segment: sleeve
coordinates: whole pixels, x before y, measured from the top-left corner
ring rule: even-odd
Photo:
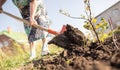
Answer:
[[[31,2],[35,0],[29,0]]]

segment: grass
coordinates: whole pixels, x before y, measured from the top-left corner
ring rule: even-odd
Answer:
[[[5,53],[4,54],[1,50],[0,53],[0,70],[13,70],[11,69],[15,70],[13,69],[21,67],[26,64],[27,64],[29,58],[29,54],[28,51],[29,53],[29,48],[24,49],[26,50],[26,52],[22,51],[22,50],[19,45],[18,46],[15,42],[15,47],[17,48],[15,48],[17,52],[16,51],[16,55],[12,56],[14,55],[10,56],[6,56]],[[49,47],[51,54],[56,54],[57,52],[57,54],[63,50],[64,49],[57,47],[59,46],[53,45],[49,45]],[[37,46],[36,50],[38,51],[36,53],[38,58],[35,59],[40,59],[41,58],[40,53],[41,55],[41,44],[37,44],[36,46]]]
[[[6,51],[7,52],[2,52],[2,49],[0,52],[1,53],[0,56],[1,54],[0,59],[0,70],[11,70],[12,68],[20,66],[21,63],[25,63],[25,59],[27,59],[29,54],[27,53],[27,49],[25,53],[21,47],[22,46],[16,43],[17,42],[13,42],[13,46],[7,46],[12,48],[15,50],[9,50],[11,49],[7,50],[12,52],[9,54],[5,54],[8,52]]]
[[[18,56],[12,56],[5,58],[0,61],[0,70],[10,70],[15,67],[15,68],[21,66],[21,64],[25,64],[25,61],[28,56],[29,55],[22,55]]]

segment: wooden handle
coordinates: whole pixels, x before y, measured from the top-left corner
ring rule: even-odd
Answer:
[[[28,23],[30,22],[26,20],[16,16],[4,11],[2,11],[2,13],[13,18],[22,22],[24,22],[24,24],[29,25],[31,25]],[[35,27],[48,32],[55,35],[58,34],[56,31],[43,27],[39,25],[35,24],[36,25],[32,25]]]

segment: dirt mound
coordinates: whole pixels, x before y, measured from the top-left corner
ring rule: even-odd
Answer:
[[[66,26],[66,31],[63,33],[58,35],[52,39],[49,43],[50,45],[52,43],[57,45],[68,50],[70,50],[74,48],[76,48],[79,46],[81,46],[85,44],[85,40],[86,40],[84,35],[80,30],[79,32],[78,28],[75,28],[69,25]],[[75,47],[75,45],[76,45],[78,46],[76,47]],[[72,47],[73,45],[74,47]]]
[[[116,48],[112,40],[112,38],[107,39],[103,44],[100,44],[96,42],[97,43],[93,43],[87,44],[85,47],[86,40],[84,34],[76,28],[73,27],[69,25],[67,25],[67,29],[64,33],[57,36],[48,43],[51,44],[55,44],[63,48],[65,48],[65,49],[61,54],[56,57],[44,59],[42,59],[34,61],[33,62],[34,67],[38,70],[120,70],[120,50]],[[117,41],[119,48],[120,48],[119,42],[120,44],[120,38],[118,38]]]

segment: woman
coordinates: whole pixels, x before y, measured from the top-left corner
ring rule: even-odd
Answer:
[[[23,18],[30,21],[30,25],[38,24],[47,28],[48,27],[49,27],[47,20],[47,14],[46,10],[44,6],[43,0],[12,0],[13,2],[18,8]],[[43,44],[42,47],[42,55],[45,55],[49,53],[49,51],[47,43],[47,39],[46,37],[48,33],[44,31],[38,29],[31,26],[24,25],[27,36],[28,34],[28,39],[30,46],[30,60],[35,58],[36,57],[35,46],[35,41],[39,39],[42,39]],[[5,2],[7,0],[0,0],[0,8],[2,11],[2,6]]]

